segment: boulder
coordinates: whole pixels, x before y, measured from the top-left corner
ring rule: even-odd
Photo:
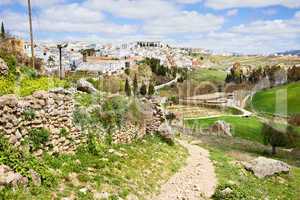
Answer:
[[[8,75],[9,69],[7,65],[4,60],[0,58],[0,75],[4,76]]]
[[[281,161],[276,160],[263,157],[259,157],[249,162],[243,162],[243,164],[246,170],[251,171],[253,172],[255,176],[259,178],[263,178],[267,176],[271,176],[275,174],[282,173],[286,173],[290,171],[290,166],[287,164]]]
[[[96,93],[97,91],[91,83],[83,79],[81,79],[77,81],[77,90],[88,93]]]
[[[20,174],[19,173],[15,173],[11,168],[5,165],[0,165],[0,186],[11,186],[16,187],[18,185],[27,185],[28,183],[28,179]]]
[[[161,137],[169,143],[173,143],[174,141],[174,134],[171,127],[170,126],[167,122],[162,123],[159,127],[158,130],[158,131]]]
[[[224,121],[219,120],[216,122],[210,127],[208,128],[208,132],[211,134],[219,136],[228,136],[232,137],[230,124],[229,124]]]

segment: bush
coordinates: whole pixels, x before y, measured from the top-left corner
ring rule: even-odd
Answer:
[[[50,134],[48,130],[43,128],[34,128],[36,129],[32,129],[29,133],[29,137],[30,143],[32,146],[34,150],[39,148],[49,140],[49,136]]]
[[[266,144],[270,144],[272,147],[272,153],[273,155],[276,154],[276,147],[285,147],[290,145],[295,141],[291,141],[294,139],[292,131],[293,131],[293,128],[289,127],[287,130],[287,131],[280,130],[271,125],[264,123],[263,127],[262,132],[264,139],[264,143]]]

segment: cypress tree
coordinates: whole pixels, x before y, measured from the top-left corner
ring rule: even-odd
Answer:
[[[1,26],[1,38],[4,39],[5,37],[5,31],[4,24],[2,21]]]
[[[131,96],[131,90],[128,79],[126,79],[125,86],[125,91],[127,96]]]
[[[148,89],[148,95],[151,96],[155,93],[155,89],[153,84],[151,83],[150,82]]]
[[[144,96],[147,94],[147,86],[143,83],[140,89],[140,94]]]
[[[136,95],[138,91],[138,83],[136,73],[133,81],[133,89],[134,95]]]

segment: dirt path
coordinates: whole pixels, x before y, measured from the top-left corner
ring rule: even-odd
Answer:
[[[162,187],[160,194],[151,200],[197,200],[206,199],[212,196],[214,192],[217,182],[216,176],[214,171],[214,167],[212,163],[209,158],[209,152],[206,150],[196,145],[192,145],[184,141],[179,141],[181,145],[188,149],[190,155],[187,160],[187,165],[178,172],[166,183]]]

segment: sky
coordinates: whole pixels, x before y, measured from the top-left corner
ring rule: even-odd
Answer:
[[[57,42],[62,41],[87,41],[103,43],[117,43],[141,40],[162,41],[174,46],[203,48],[212,50],[216,52],[231,52],[252,54],[271,53],[289,50],[300,49],[300,0],[31,0],[33,9],[33,22],[34,36],[36,40]],[[0,0],[0,21],[4,22],[6,30],[20,38],[29,39],[29,30],[26,0]]]

